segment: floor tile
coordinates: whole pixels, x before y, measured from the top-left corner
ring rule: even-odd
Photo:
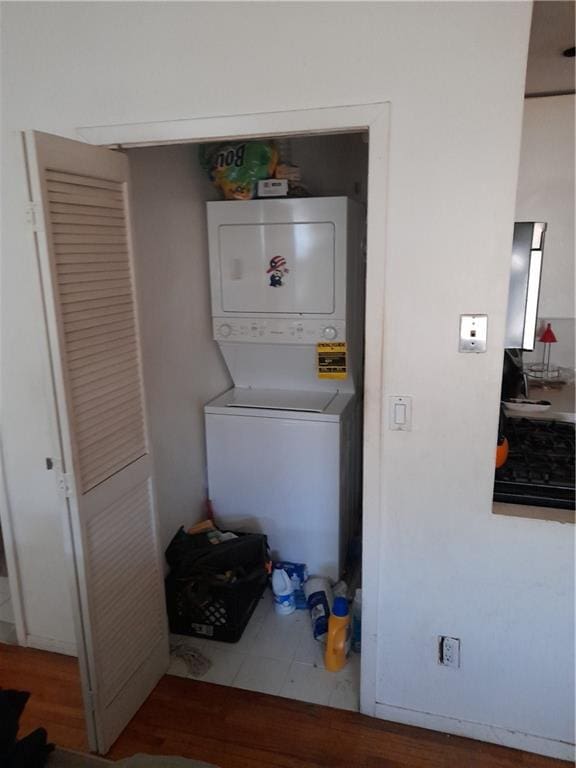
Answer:
[[[218,649],[208,656],[212,662],[212,667],[201,677],[202,681],[232,686],[237,675],[247,657],[245,655],[230,651],[226,651]]]
[[[359,688],[352,682],[348,680],[341,680],[336,682],[336,686],[332,693],[328,702],[329,706],[340,709],[358,712],[360,707],[360,703]]]
[[[359,711],[360,675],[360,657],[356,654],[351,654],[345,668],[336,674],[337,682],[330,698],[329,705],[336,708],[344,709],[354,711]]]
[[[199,645],[192,643],[190,647],[195,647],[211,661],[211,666],[203,675],[192,675],[184,659],[175,656],[171,657],[168,674],[184,677],[190,677],[204,681],[222,685],[231,685],[246,657],[246,656],[227,649]]]
[[[251,621],[255,619],[257,620],[263,618],[267,615],[274,610],[273,595],[270,589],[266,589],[255,609]]]
[[[257,656],[248,656],[244,661],[233,683],[234,687],[276,695],[280,693],[286,679],[291,661]]]
[[[292,662],[286,681],[280,692],[281,696],[317,704],[328,705],[338,682],[334,673],[327,671],[325,668],[299,662]]]
[[[324,667],[324,653],[325,645],[314,639],[311,623],[304,631],[300,633],[294,656],[294,661],[311,664]]]
[[[256,636],[252,645],[251,654],[281,660],[292,660],[304,628],[304,618],[298,611],[288,616],[281,616],[271,612],[265,617],[260,630]]]

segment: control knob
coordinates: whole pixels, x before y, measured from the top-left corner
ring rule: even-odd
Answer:
[[[338,334],[338,332],[336,328],[332,326],[328,326],[323,329],[323,337],[328,340],[333,340],[337,338]]]
[[[232,327],[229,324],[226,323],[222,324],[218,327],[218,334],[222,337],[226,338],[230,336],[232,331]]]

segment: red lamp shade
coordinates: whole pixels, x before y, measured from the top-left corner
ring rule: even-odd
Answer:
[[[539,339],[540,342],[547,343],[554,343],[558,341],[551,327],[551,323],[548,323],[545,330],[544,330]]]

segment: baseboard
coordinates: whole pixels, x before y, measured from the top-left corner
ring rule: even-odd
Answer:
[[[474,722],[380,703],[375,704],[375,717],[382,719],[465,737],[564,760],[574,761],[575,751],[575,745],[571,743],[547,738],[499,727]]]
[[[26,646],[35,649],[77,657],[77,650],[76,643],[31,635],[26,635]]]

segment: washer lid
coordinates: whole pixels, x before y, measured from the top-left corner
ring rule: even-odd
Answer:
[[[245,389],[238,388],[231,390],[229,399],[226,403],[227,407],[259,408],[264,409],[313,412],[322,414],[336,396],[337,392],[319,392],[295,390],[267,390]]]

